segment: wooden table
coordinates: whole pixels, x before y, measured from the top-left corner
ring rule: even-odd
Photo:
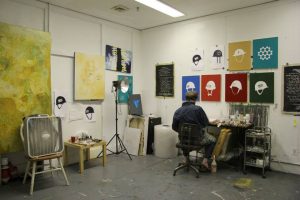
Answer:
[[[86,151],[86,156],[87,160],[90,160],[90,148],[93,147],[101,147],[102,145],[102,151],[103,155],[102,160],[102,165],[105,166],[106,160],[106,141],[102,140],[101,141],[94,143],[86,144],[74,143],[67,141],[64,142],[65,151],[64,160],[64,165],[68,165],[68,148],[70,147],[75,148],[79,150],[79,170],[82,175],[84,168],[84,156],[83,154],[85,149]]]

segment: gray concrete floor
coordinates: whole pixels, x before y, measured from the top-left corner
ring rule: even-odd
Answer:
[[[66,171],[68,175],[71,186],[66,186],[63,178],[60,172],[56,173],[53,178],[50,174],[37,176],[33,195],[29,196],[30,179],[24,186],[19,179],[8,184],[0,186],[0,200],[28,199],[49,200],[67,200],[88,199],[92,200],[97,199],[144,200],[191,200],[195,199],[212,200],[248,200],[253,199],[258,200],[262,199],[281,200],[300,200],[300,176],[272,171],[266,174],[267,178],[264,180],[258,172],[250,172],[245,175],[241,172],[227,167],[218,167],[218,172],[213,175],[209,173],[201,173],[200,178],[196,178],[194,172],[178,171],[177,175],[173,177],[173,170],[182,158],[168,159],[161,159],[154,156],[146,156],[134,157],[131,162],[126,154],[108,156],[108,161],[106,167],[99,166],[100,159],[92,160],[85,163],[86,168],[82,176],[78,172],[78,164],[66,167]],[[246,178],[251,179],[252,183],[250,187],[241,189],[234,186],[234,182],[241,178]]]

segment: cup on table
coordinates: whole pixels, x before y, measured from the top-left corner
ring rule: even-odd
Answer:
[[[75,136],[71,136],[71,142],[74,143],[76,139]]]

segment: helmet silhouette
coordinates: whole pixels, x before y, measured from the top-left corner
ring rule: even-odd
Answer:
[[[268,88],[267,84],[263,81],[259,81],[255,83],[255,91],[259,94],[257,95],[261,95],[262,94],[264,90]]]
[[[217,49],[217,50],[214,51],[213,56],[214,57],[218,58],[217,59],[217,63],[220,63],[221,61],[221,59],[220,59],[222,56],[222,51]]]
[[[86,116],[90,121],[92,119],[92,115],[94,112],[94,111],[93,107],[89,106],[88,106],[85,111]]]
[[[66,99],[62,96],[58,96],[56,99],[56,104],[59,110],[61,108],[64,103],[66,103]]]
[[[195,91],[196,88],[194,83],[190,81],[189,82],[188,81],[186,85],[186,89],[187,93],[189,91]]]
[[[230,87],[233,94],[236,95],[240,92],[241,89],[242,91],[242,85],[240,81],[239,80],[235,80],[231,83]],[[233,88],[237,88],[237,93],[236,91],[235,93]]]
[[[244,55],[247,53],[242,49],[236,49],[233,56],[235,57],[238,56]]]
[[[198,65],[199,61],[202,59],[200,55],[196,54],[198,55],[194,55],[193,58],[193,63],[196,65]]]
[[[217,89],[216,88],[215,82],[210,80],[211,81],[208,81],[206,85],[206,89],[208,94],[208,96],[212,96],[213,90]]]

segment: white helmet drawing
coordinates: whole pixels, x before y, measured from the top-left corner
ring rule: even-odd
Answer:
[[[208,96],[212,96],[213,90],[217,89],[216,88],[215,82],[211,80],[207,82],[206,86],[207,94]]]
[[[236,95],[242,90],[242,85],[240,81],[239,80],[235,80],[231,83],[230,87],[233,94]],[[234,92],[234,89],[232,88],[237,88],[237,90],[238,91]]]
[[[257,95],[261,95],[265,89],[269,88],[268,87],[266,83],[267,82],[261,81],[259,81],[255,83],[255,91],[259,94]]]
[[[186,90],[187,92],[191,91],[195,91],[196,88],[194,83],[190,81],[188,82],[187,82],[186,86]]]
[[[241,63],[243,61],[244,57],[244,55],[247,53],[242,49],[236,49],[234,52],[233,56],[235,57],[236,62]]]

